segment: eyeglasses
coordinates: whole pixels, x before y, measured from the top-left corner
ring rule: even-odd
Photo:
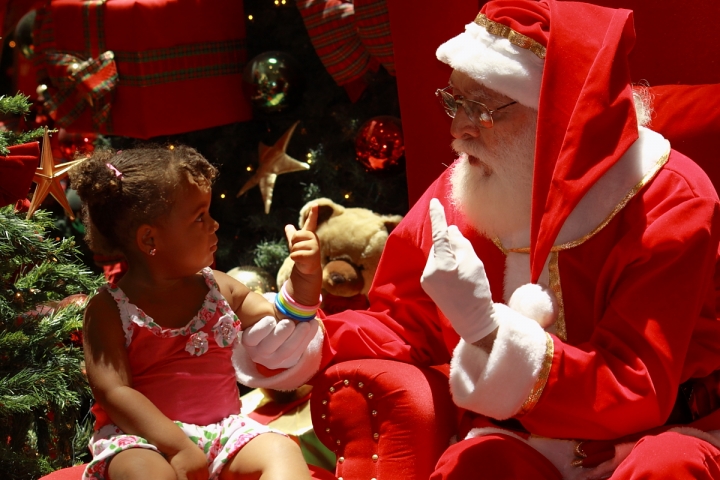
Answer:
[[[467,99],[460,95],[454,95],[447,91],[451,86],[444,87],[446,88],[436,90],[436,95],[445,111],[451,118],[455,118],[459,106],[462,105],[468,117],[474,125],[489,129],[493,127],[493,113],[517,103],[516,101],[503,105],[491,111],[485,104],[473,100]]]

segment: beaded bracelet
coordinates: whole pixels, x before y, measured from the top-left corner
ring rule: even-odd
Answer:
[[[314,318],[322,300],[322,296],[319,302],[314,306],[306,306],[298,303],[287,293],[286,284],[283,284],[281,291],[275,296],[275,305],[280,312],[289,318],[301,322],[311,321]]]

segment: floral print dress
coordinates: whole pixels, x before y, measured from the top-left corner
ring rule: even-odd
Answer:
[[[240,322],[220,292],[210,267],[201,271],[209,291],[200,310],[183,328],[165,329],[128,300],[123,291],[113,284],[104,286],[118,305],[126,342],[134,388],[143,394],[194,441],[206,453],[210,480],[217,479],[224,465],[249,441],[258,435],[272,430],[240,414],[240,399],[231,358],[233,345],[240,330]],[[85,470],[83,479],[106,479],[108,461],[119,452],[132,448],[158,449],[142,437],[126,434],[113,424],[100,405],[96,403],[92,408],[96,418],[95,432],[90,443],[93,459]]]

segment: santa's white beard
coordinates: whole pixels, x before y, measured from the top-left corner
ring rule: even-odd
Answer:
[[[471,225],[490,238],[497,237],[507,248],[528,246],[531,216],[532,185],[535,141],[535,122],[531,121],[521,133],[501,139],[495,150],[489,150],[477,139],[455,139],[452,144],[453,148],[460,156],[454,165],[451,173],[452,199],[457,208],[464,214]],[[468,156],[474,157],[485,165],[470,165]]]

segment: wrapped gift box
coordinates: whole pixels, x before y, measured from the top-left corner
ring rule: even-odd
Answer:
[[[47,85],[46,106],[57,125],[76,132],[93,132],[141,138],[181,133],[251,119],[250,106],[242,95],[241,80],[246,57],[243,2],[235,0],[53,0],[38,11],[34,33],[35,50],[40,82]]]
[[[286,434],[295,440],[300,446],[304,457],[307,463],[332,472],[335,468],[335,455],[318,440],[313,428],[310,410],[310,398],[312,387],[308,385],[304,385],[293,392],[276,392],[259,389],[254,389],[241,397],[242,405],[242,413],[262,424]]]

